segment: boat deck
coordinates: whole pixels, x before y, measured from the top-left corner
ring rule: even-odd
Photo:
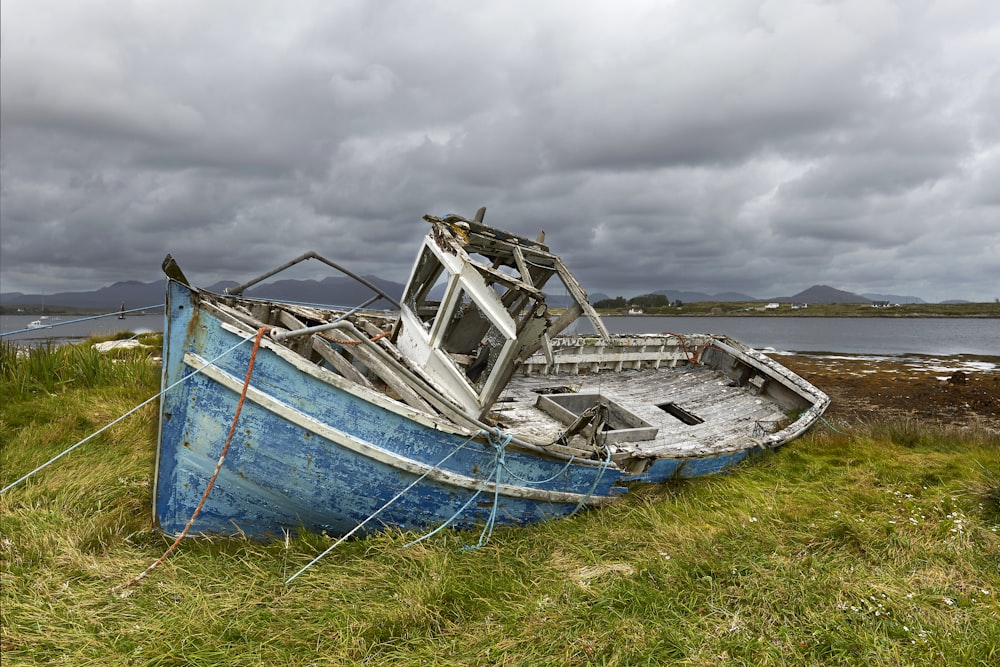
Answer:
[[[599,393],[658,430],[652,439],[615,443],[611,451],[640,458],[654,458],[665,455],[698,457],[743,449],[788,420],[778,404],[755,393],[752,387],[738,387],[723,373],[704,367],[633,370],[614,373],[515,376],[490,415],[519,437],[532,442],[552,442],[566,429],[566,425],[536,406],[541,392],[567,386],[580,393]],[[658,406],[671,403],[703,422],[690,425]],[[578,436],[571,445],[583,440]]]

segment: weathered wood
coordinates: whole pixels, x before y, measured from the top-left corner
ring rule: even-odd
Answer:
[[[339,330],[340,334],[346,335],[352,339],[358,340],[361,344],[352,346],[351,353],[360,361],[389,388],[398,395],[400,400],[413,407],[425,412],[434,413],[434,408],[413,389],[409,385],[405,379],[401,376],[376,354],[365,346],[363,336],[355,337],[351,331]]]
[[[290,330],[306,328],[306,324],[285,310],[280,310],[278,314],[279,323],[284,327]],[[312,337],[304,337],[293,341],[289,341],[288,345],[294,349],[305,358],[309,359],[313,350],[312,341]]]
[[[390,363],[396,366],[404,377],[409,380],[410,386],[416,391],[440,413],[444,416],[460,424],[467,424],[471,421],[452,400],[444,396],[425,375],[422,370],[400,352],[391,341],[391,336],[379,337],[384,332],[365,319],[358,319],[354,324],[373,339],[378,338],[373,344],[378,346],[380,350],[390,358]]]
[[[372,384],[348,359],[343,356],[334,348],[332,344],[318,335],[314,335],[313,340],[313,349],[339,373],[347,379],[366,387],[371,388]]]
[[[223,302],[209,301],[204,304],[204,306],[218,313],[234,323],[239,323],[254,330],[271,326],[271,324],[255,317],[245,307],[235,307]]]

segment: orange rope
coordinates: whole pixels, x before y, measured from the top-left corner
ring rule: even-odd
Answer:
[[[661,332],[664,334],[676,337],[680,342],[689,364],[694,364],[698,362],[701,352],[696,351],[694,355],[688,349],[685,339],[679,334],[671,332]]]
[[[181,541],[187,534],[202,510],[217,479],[234,435],[239,417],[247,394],[256,357],[263,335],[269,331],[269,327],[262,327],[257,332],[250,358],[242,390],[228,435],[214,471],[199,503],[181,533],[159,559],[152,564],[148,568],[128,582],[113,590],[119,590],[127,588],[139,582],[157,567],[162,564],[177,547]]]
[[[325,340],[334,343],[345,346],[361,344],[364,341],[356,340],[343,340],[332,338],[320,332],[318,335]],[[369,339],[372,342],[377,341],[391,333],[389,332],[384,332],[373,338]]]

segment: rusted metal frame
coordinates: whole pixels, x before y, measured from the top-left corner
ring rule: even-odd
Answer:
[[[236,287],[226,289],[224,294],[233,295],[240,295],[248,288],[299,263],[311,259],[315,259],[337,270],[365,286],[398,308],[400,304],[392,297],[369,281],[334,262],[312,251],[309,251],[283,265]],[[379,299],[373,299],[370,303]]]

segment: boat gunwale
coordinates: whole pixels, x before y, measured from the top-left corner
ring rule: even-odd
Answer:
[[[588,506],[599,506],[613,502],[619,498],[615,495],[605,496],[534,488],[530,486],[503,483],[497,484],[489,478],[480,479],[445,469],[407,457],[375,444],[361,439],[319,419],[250,384],[247,391],[247,399],[280,418],[307,429],[316,435],[366,458],[414,475],[422,475],[444,485],[461,488],[470,491],[499,492],[501,496],[506,496],[542,502],[569,504],[583,503]],[[244,381],[197,354],[189,351],[184,354],[184,365],[197,370],[220,386],[239,394]],[[478,442],[474,434],[470,435],[469,440]],[[618,471],[605,465],[608,470]]]

